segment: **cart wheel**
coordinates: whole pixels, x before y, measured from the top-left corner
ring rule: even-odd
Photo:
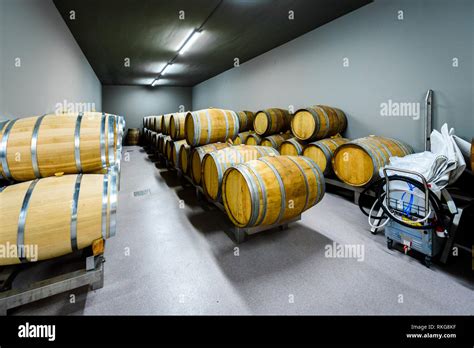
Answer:
[[[430,267],[432,264],[432,260],[431,256],[426,255],[424,259],[424,263],[427,268],[431,268]]]
[[[392,248],[393,250],[393,240],[389,238],[387,238],[387,248],[391,250]]]

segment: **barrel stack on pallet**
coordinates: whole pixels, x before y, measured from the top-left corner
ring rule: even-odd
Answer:
[[[117,207],[117,197],[123,130],[125,125],[123,117],[97,112],[87,112],[76,114],[51,114],[8,121],[0,125],[0,174],[12,184],[0,189],[0,244],[16,246],[18,254],[11,257],[0,259],[0,266],[47,259],[67,254],[94,244],[101,246],[98,251],[103,251],[104,240],[114,235],[116,228],[115,216]],[[34,259],[26,252],[29,246],[35,246],[38,252]]]

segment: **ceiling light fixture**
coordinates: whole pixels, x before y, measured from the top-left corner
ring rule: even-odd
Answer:
[[[201,30],[194,30],[188,38],[184,43],[180,49],[179,48],[178,54],[182,55],[183,54],[193,45],[200,36],[202,32]]]
[[[158,81],[159,78],[156,78],[156,80],[155,78],[151,84],[152,87],[155,87],[157,85]]]

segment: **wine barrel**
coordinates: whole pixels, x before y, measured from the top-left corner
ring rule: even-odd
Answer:
[[[150,118],[149,116],[145,116],[143,121],[144,123],[144,128],[146,129],[150,129]]]
[[[303,155],[313,160],[319,167],[323,173],[323,174],[327,175],[332,173],[332,160],[334,152],[339,146],[346,143],[351,140],[344,138],[340,137],[336,137],[321,140],[307,144],[303,151]]]
[[[171,114],[166,114],[168,115],[163,115],[161,119],[161,130],[162,134],[169,135],[170,135],[170,128]]]
[[[152,132],[151,135],[151,141],[150,146],[152,150],[156,151],[156,147],[157,143],[158,133],[154,132]]]
[[[340,109],[323,105],[314,106],[298,110],[295,114],[291,122],[291,130],[295,137],[301,140],[316,140],[326,138],[343,132],[347,126],[347,119],[344,113]]]
[[[292,133],[287,132],[289,133],[277,134],[273,135],[263,138],[260,144],[262,146],[267,146],[272,147],[278,150],[279,150],[281,145],[284,141],[293,137]]]
[[[50,114],[37,117],[30,117],[8,121],[0,131],[0,177],[10,180],[19,181],[27,181],[37,178],[51,176],[59,172],[67,174],[92,172],[115,164],[117,160],[117,140],[118,118],[114,115],[93,112],[74,114]]]
[[[253,124],[255,116],[253,112],[249,111],[239,111],[241,112],[237,112],[237,114],[239,121],[239,131],[241,132],[248,131],[253,129]]]
[[[233,145],[238,145],[245,144],[246,140],[248,136],[254,133],[253,131],[248,131],[244,132],[238,133],[235,139],[233,139]]]
[[[185,139],[185,122],[186,114],[188,114],[184,112],[182,113],[176,113],[170,116],[170,135],[173,140],[178,140]]]
[[[267,110],[258,111],[255,117],[254,122],[254,129],[257,134],[261,136],[266,136],[279,133],[284,132],[290,129],[291,121],[291,116],[288,111],[283,109],[272,108]]]
[[[152,122],[152,130],[157,133],[161,133],[161,121],[163,116],[151,116]]]
[[[163,143],[164,149],[163,147],[164,152],[163,155],[164,155],[166,159],[170,160],[171,154],[170,144],[172,141],[171,137],[170,136],[166,136],[166,138],[164,138],[164,142]]]
[[[246,145],[250,145],[254,146],[262,144],[261,143],[263,138],[257,134],[253,133],[247,136],[245,143]]]
[[[126,139],[126,144],[129,145],[138,145],[140,136],[140,132],[138,128],[130,128],[129,130],[128,128]]]
[[[208,153],[204,157],[202,163],[202,185],[204,193],[212,200],[217,201],[221,200],[221,186],[224,173],[228,168],[239,163],[243,163],[266,156],[275,156],[280,155],[278,151],[270,147],[243,145],[239,145]]]
[[[325,184],[324,177],[316,163],[310,159],[300,156],[274,156],[267,157],[230,167],[224,174],[222,189],[224,207],[230,219],[236,226],[241,227],[266,226],[290,220],[320,202],[325,192]]]
[[[237,115],[234,111],[219,109],[206,109],[187,113],[185,121],[185,134],[188,144],[192,146],[196,146],[219,142],[224,142],[228,139],[234,139],[239,132],[239,120]]]
[[[68,175],[57,177],[50,177],[21,183],[5,187],[0,193],[0,245],[12,245],[14,250],[32,251],[36,245],[37,255],[27,253],[23,254],[9,255],[11,257],[0,257],[0,265],[18,264],[22,262],[48,259],[64,255],[91,245],[96,239],[105,239],[115,235],[116,224],[115,219],[117,204],[117,176],[115,172],[107,175],[91,174]]]
[[[301,141],[294,137],[283,142],[280,147],[280,153],[283,155],[297,156],[302,155],[304,147],[305,147],[305,143]]]
[[[219,150],[231,146],[230,144],[226,143],[216,143],[214,144],[210,144],[198,147],[193,149],[191,154],[190,161],[191,161],[190,166],[190,171],[191,177],[195,185],[201,185],[201,166],[202,160],[205,155],[210,152]]]
[[[179,163],[178,162],[179,156],[179,152],[181,148],[181,146],[187,144],[185,139],[181,140],[170,140],[169,143],[168,148],[170,153],[169,157],[170,163],[173,167],[178,168]]]
[[[163,134],[159,134],[157,137],[157,142],[156,140],[157,146],[156,144],[156,149],[158,153],[163,155],[164,153],[164,140],[167,136]]]
[[[341,181],[353,186],[364,186],[379,178],[379,170],[389,163],[389,158],[393,156],[401,157],[413,153],[413,149],[408,145],[399,141],[394,139],[376,136],[370,136],[351,141],[338,147],[333,154],[332,165],[334,172]]]
[[[183,174],[188,175],[189,173],[189,167],[191,151],[191,147],[186,143],[187,144],[182,144],[180,149],[179,152],[178,167],[182,170]]]

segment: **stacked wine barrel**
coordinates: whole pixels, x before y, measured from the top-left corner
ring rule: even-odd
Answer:
[[[19,253],[9,258],[0,258],[0,265],[4,265],[41,260],[63,255],[91,245],[94,241],[111,237],[115,234],[116,226],[115,220],[122,139],[125,125],[123,117],[109,114],[94,112],[82,113],[50,114],[7,121],[0,124],[0,175],[12,184],[0,189],[0,245],[16,245]],[[33,260],[29,254],[21,252],[33,245],[38,246],[38,253]]]
[[[221,188],[224,172],[230,167],[240,163],[243,163],[266,156],[274,156],[279,155],[278,151],[270,147],[242,145],[225,148],[208,153],[204,157],[202,161],[202,186],[205,193],[209,198],[215,201],[220,201],[221,197]]]
[[[325,184],[324,177],[319,168],[313,161],[302,156],[267,156],[254,160],[229,167],[224,174],[222,188],[223,203],[228,216],[237,227],[249,227],[271,225],[290,220],[320,202],[325,192]]]
[[[334,152],[332,160],[333,168],[335,173],[340,180],[352,186],[364,186],[369,184],[381,176],[379,174],[380,169],[389,163],[389,158],[394,156],[402,157],[413,153],[413,149],[409,145],[395,139],[376,136],[369,136],[344,143],[337,148]]]

